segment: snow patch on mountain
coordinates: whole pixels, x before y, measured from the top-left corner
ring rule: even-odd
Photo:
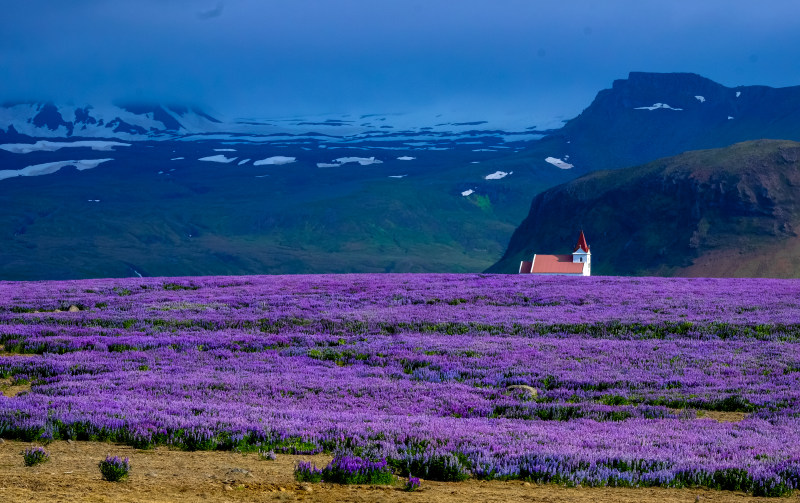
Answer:
[[[574,167],[574,165],[566,162],[558,158],[552,157],[546,157],[545,161],[561,169],[570,169]]]
[[[199,161],[213,162],[222,163],[229,163],[236,160],[237,157],[228,158],[222,154],[217,155],[204,157],[199,159]]]
[[[381,164],[384,162],[373,157],[366,158],[362,157],[344,157],[335,159],[332,163],[317,163],[317,167],[322,168],[329,168],[338,167],[350,163],[357,163],[363,166],[374,164]]]
[[[100,164],[114,160],[110,159],[73,160],[52,162],[34,165],[18,170],[0,170],[0,180],[21,176],[40,176],[54,173],[67,166],[73,166],[79,171],[96,168]]]
[[[635,109],[640,110],[647,110],[666,109],[678,111],[682,111],[684,109],[680,108],[674,108],[665,103],[656,103],[651,106],[636,107]]]
[[[62,148],[90,148],[96,151],[113,151],[114,147],[128,147],[132,144],[109,141],[86,141],[64,142],[57,142],[42,140],[32,144],[4,144],[0,145],[0,149],[2,149],[12,153],[25,154],[37,151],[47,151],[51,152],[59,150]]]
[[[501,179],[511,174],[513,174],[513,170],[512,172],[509,172],[497,171],[484,177],[487,180],[496,180]]]
[[[265,159],[254,161],[253,166],[269,165],[281,165],[288,164],[296,162],[296,157],[278,156],[274,156]]]

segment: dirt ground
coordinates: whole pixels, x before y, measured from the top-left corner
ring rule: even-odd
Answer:
[[[0,393],[8,397],[13,397],[21,393],[26,392],[31,390],[31,384],[19,385],[12,385],[12,379],[6,378],[4,379],[0,379]]]
[[[373,486],[344,486],[329,484],[300,484],[293,480],[293,467],[298,460],[313,461],[322,467],[331,459],[326,455],[307,456],[279,455],[275,461],[262,461],[257,455],[228,452],[186,452],[162,448],[143,450],[101,442],[55,442],[46,447],[51,456],[50,461],[34,467],[25,467],[21,452],[34,444],[14,441],[0,442],[0,503],[32,502],[260,502],[264,501],[349,502],[527,502],[637,503],[644,502],[728,502],[773,501],[800,502],[800,496],[779,499],[754,498],[745,494],[701,489],[678,489],[566,488],[554,485],[539,485],[516,481],[503,482],[470,480],[458,483],[423,481],[421,490],[411,493],[403,491],[400,481],[395,487]],[[131,472],[129,480],[114,483],[102,481],[97,464],[108,454],[130,458]]]

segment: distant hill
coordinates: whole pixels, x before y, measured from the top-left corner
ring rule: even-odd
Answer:
[[[548,131],[543,139],[532,143],[529,149],[504,161],[510,164],[527,163],[530,168],[549,178],[556,168],[545,159],[558,159],[574,167],[565,169],[574,177],[597,170],[614,169],[642,164],[660,158],[675,155],[685,151],[723,147],[739,142],[765,138],[800,141],[800,86],[773,88],[762,86],[741,86],[729,88],[698,75],[689,73],[654,73],[632,72],[627,79],[615,81],[610,89],[601,90],[590,105],[578,116],[566,122],[562,129]]]
[[[724,148],[689,152],[635,167],[595,172],[543,192],[534,198],[528,216],[515,231],[505,254],[489,271],[511,273],[517,272],[519,261],[533,253],[569,253],[579,230],[584,228],[592,253],[593,275],[656,275],[794,277],[800,276],[800,240],[797,234],[800,223],[800,144],[790,141],[759,140],[740,143]]]

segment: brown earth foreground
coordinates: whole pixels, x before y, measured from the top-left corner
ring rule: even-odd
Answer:
[[[0,503],[31,502],[219,502],[303,501],[312,502],[472,502],[598,502],[602,503],[677,502],[701,502],[800,501],[797,495],[787,498],[755,498],[746,494],[702,489],[616,488],[566,488],[555,485],[539,485],[516,481],[503,482],[471,480],[459,483],[423,481],[421,490],[411,493],[403,491],[401,482],[396,487],[374,486],[344,486],[329,484],[300,484],[293,480],[293,467],[298,460],[310,460],[323,467],[331,457],[323,455],[309,456],[279,455],[276,461],[262,461],[257,455],[229,452],[183,452],[162,447],[152,450],[138,450],[130,447],[98,442],[55,442],[46,447],[51,456],[50,461],[34,467],[24,467],[21,451],[35,444],[13,441],[0,442]],[[102,481],[97,464],[108,454],[131,458],[131,475],[127,481],[114,483]]]

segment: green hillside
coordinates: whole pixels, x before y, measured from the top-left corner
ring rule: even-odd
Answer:
[[[584,229],[592,251],[592,272],[601,275],[663,275],[795,277],[800,275],[800,262],[793,259],[800,246],[796,231],[800,222],[800,143],[774,140],[761,140],[741,143],[724,148],[689,152],[636,167],[596,172],[544,192],[535,197],[528,216],[516,230],[502,259],[488,271],[516,273],[519,261],[535,253],[568,253],[579,229]]]

